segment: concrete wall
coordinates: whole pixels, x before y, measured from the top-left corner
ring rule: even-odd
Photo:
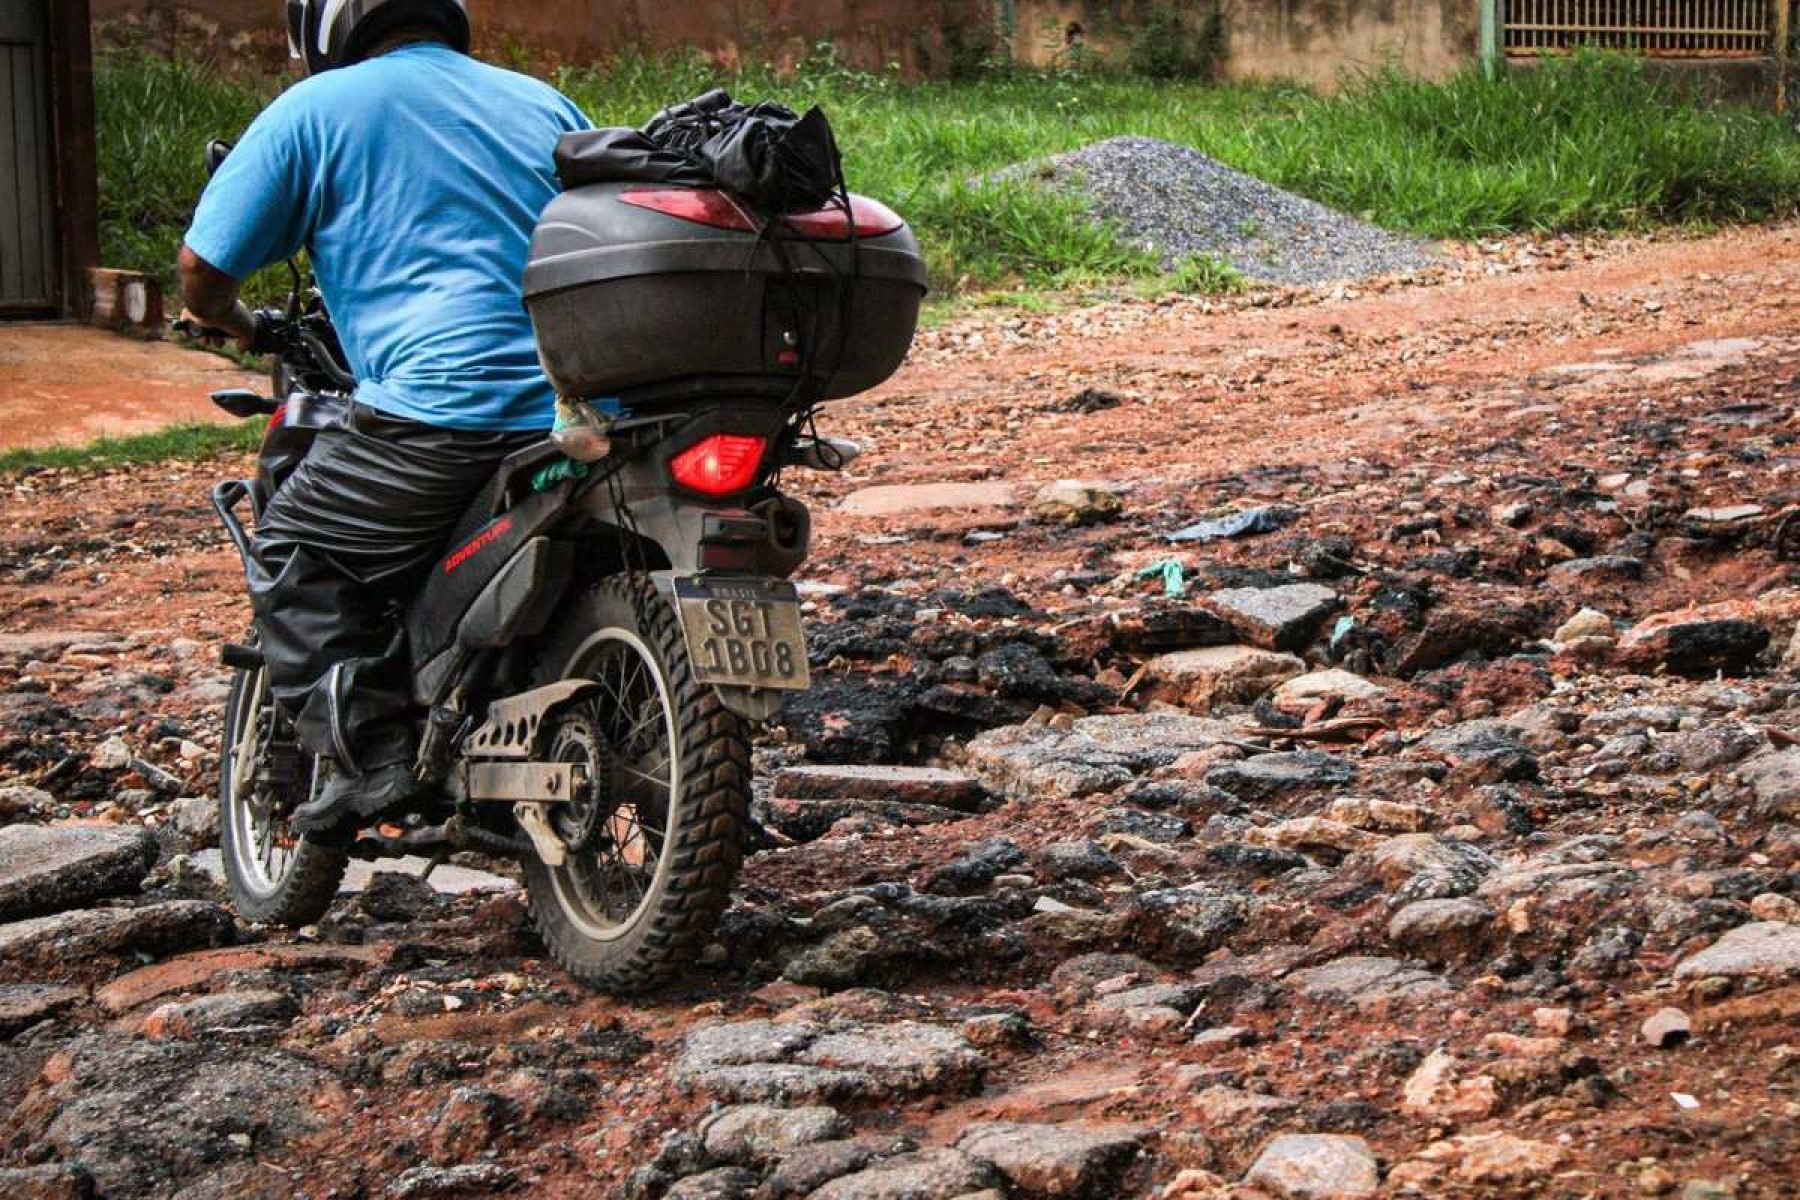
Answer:
[[[792,63],[821,41],[830,41],[856,66],[880,71],[894,64],[911,73],[936,74],[947,70],[947,48],[964,29],[982,27],[987,0],[710,0],[698,3],[666,0],[468,0],[479,46],[486,52],[503,55],[517,48],[540,61],[580,62],[606,58],[622,50],[666,51],[694,47],[723,64],[744,58]],[[277,66],[286,56],[279,0],[92,0],[95,21],[104,43],[134,42],[177,54],[234,56],[259,66]]]
[[[1474,60],[1478,47],[1480,9],[1478,0],[1135,0],[1107,3],[1095,0],[1016,0],[1012,51],[1016,61],[1046,66],[1068,61],[1073,54],[1122,63],[1141,24],[1156,9],[1177,9],[1196,30],[1215,8],[1223,24],[1225,47],[1222,75],[1235,79],[1292,79],[1331,89],[1345,74],[1389,63],[1428,77],[1442,77]]]
[[[1475,57],[1480,0],[1010,0],[748,0],[511,0],[469,0],[479,44],[492,54],[521,49],[542,60],[573,62],[600,59],[630,48],[656,51],[695,47],[724,65],[746,57],[792,63],[827,39],[855,66],[879,70],[895,64],[910,73],[945,74],[958,52],[979,56],[983,42],[994,40],[1004,11],[1011,9],[1013,60],[1043,67],[1068,60],[1073,39],[1087,56],[1121,63],[1138,29],[1156,10],[1176,10],[1197,27],[1216,6],[1223,21],[1226,53],[1222,69],[1228,78],[1288,78],[1330,88],[1344,73],[1391,61],[1428,77],[1447,74]],[[173,53],[229,57],[260,67],[278,66],[284,56],[279,0],[91,0],[103,42],[136,41]]]

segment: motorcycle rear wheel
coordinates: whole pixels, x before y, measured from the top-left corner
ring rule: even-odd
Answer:
[[[550,806],[550,822],[571,849],[564,864],[553,868],[532,856],[522,863],[535,924],[552,957],[578,981],[609,993],[639,992],[660,985],[699,957],[728,901],[742,856],[750,798],[749,736],[746,721],[722,706],[712,688],[694,681],[684,638],[671,605],[642,577],[613,577],[599,583],[563,609],[540,658],[539,684],[578,678],[600,682],[599,692],[546,723],[538,751],[559,761],[582,762],[592,783],[580,800]]]
[[[311,924],[326,914],[347,869],[348,855],[342,847],[323,844],[293,831],[284,816],[323,784],[324,765],[283,738],[283,724],[268,693],[264,669],[236,670],[226,706],[219,784],[221,861],[233,907],[245,921],[292,928]],[[274,769],[269,755],[278,747],[292,758],[289,769]]]

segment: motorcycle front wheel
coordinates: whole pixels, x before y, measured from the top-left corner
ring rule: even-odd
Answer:
[[[294,928],[310,924],[324,915],[335,897],[349,858],[344,848],[322,844],[292,831],[286,816],[323,784],[323,764],[297,747],[268,690],[264,669],[237,669],[226,704],[219,786],[221,861],[233,907],[245,921]]]
[[[750,755],[747,722],[722,706],[712,688],[694,681],[687,649],[672,606],[642,577],[619,576],[602,581],[560,610],[540,660],[538,683],[584,678],[600,685],[591,695],[545,723],[537,752],[552,760],[582,764],[589,784],[574,800],[548,806],[548,820],[570,850],[560,866],[527,857],[524,872],[536,927],[554,959],[577,980],[606,992],[627,993],[655,987],[698,959],[726,906],[742,857],[750,797]]]

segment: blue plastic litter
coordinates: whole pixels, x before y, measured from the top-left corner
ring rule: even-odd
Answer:
[[[1299,516],[1298,510],[1287,506],[1267,506],[1244,510],[1222,517],[1198,522],[1167,535],[1167,540],[1172,543],[1219,540],[1272,532],[1294,522]]]
[[[1173,598],[1178,598],[1184,595],[1186,588],[1185,574],[1183,565],[1178,559],[1166,559],[1139,569],[1135,578],[1144,579],[1160,576],[1163,583],[1164,595]]]

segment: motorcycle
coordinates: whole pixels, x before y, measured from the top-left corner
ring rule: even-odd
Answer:
[[[415,769],[425,797],[413,811],[346,838],[299,834],[288,817],[326,783],[332,761],[305,752],[271,693],[253,632],[221,654],[235,674],[225,707],[219,789],[223,867],[233,906],[248,921],[296,928],[317,921],[332,903],[351,858],[442,857],[463,849],[518,861],[535,925],[552,957],[577,980],[606,992],[637,992],[669,980],[707,946],[734,885],[749,829],[752,729],[811,683],[799,598],[791,577],[809,553],[810,515],[779,486],[785,468],[842,469],[857,447],[816,432],[822,401],[863,390],[896,370],[911,338],[925,277],[910,231],[888,209],[847,192],[825,210],[770,219],[717,190],[617,184],[568,188],[540,221],[524,293],[567,426],[506,460],[470,507],[422,590],[395,618],[407,638],[418,735]],[[345,418],[356,386],[324,304],[294,262],[286,307],[257,312],[254,350],[273,354],[273,397],[232,390],[212,397],[229,414],[269,419],[253,478],[218,483],[211,503],[248,569],[254,521],[324,428]],[[615,349],[596,358],[596,312]],[[207,159],[214,170],[230,146],[214,142]]]

